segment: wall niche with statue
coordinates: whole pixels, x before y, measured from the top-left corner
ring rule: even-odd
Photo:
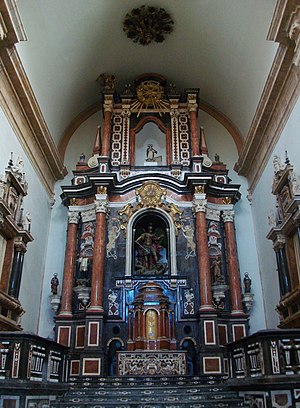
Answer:
[[[141,277],[144,276],[166,276],[169,271],[169,231],[168,224],[164,217],[160,214],[152,211],[148,211],[136,219],[133,225],[132,255],[134,260],[132,264],[133,270],[133,275]]]

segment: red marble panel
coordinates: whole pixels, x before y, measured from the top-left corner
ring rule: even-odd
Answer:
[[[17,406],[17,400],[13,399],[3,399],[3,408],[16,408]]]
[[[227,326],[225,325],[220,325],[218,326],[219,334],[219,344],[222,345],[226,345],[228,341],[227,334]]]
[[[80,361],[78,360],[74,360],[72,361],[71,362],[71,375],[79,375],[80,371],[79,373],[80,367]]]
[[[96,375],[100,373],[100,359],[84,359],[83,362],[83,374],[85,374]]]
[[[243,337],[245,337],[245,326],[243,325],[233,325],[233,339],[234,341],[238,340]]]
[[[70,346],[70,332],[71,328],[69,327],[59,327],[58,330],[58,343],[66,346]]]
[[[91,346],[98,346],[98,329],[99,325],[96,321],[95,323],[90,322],[89,325],[89,340],[88,345]]]
[[[220,357],[204,357],[203,360],[204,373],[219,373],[221,372],[220,361]]]
[[[204,322],[205,338],[205,344],[215,344],[215,339],[214,322],[212,321],[206,321]]]
[[[82,348],[84,347],[85,333],[85,326],[77,326],[76,331],[76,335],[75,348]]]

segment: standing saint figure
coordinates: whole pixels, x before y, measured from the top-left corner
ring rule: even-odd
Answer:
[[[138,263],[142,265],[146,270],[152,270],[158,267],[159,254],[161,247],[159,244],[159,240],[163,237],[162,236],[158,237],[154,234],[152,224],[149,224],[147,232],[142,233],[136,240],[137,247],[139,256]]]
[[[50,283],[51,285],[51,292],[53,295],[57,295],[58,293],[58,289],[59,281],[57,275],[58,277],[57,273],[54,273],[53,277],[52,278]]]
[[[154,149],[152,144],[148,144],[148,146],[146,152],[146,161],[156,161],[154,160],[155,158],[156,153],[157,155],[157,151]]]

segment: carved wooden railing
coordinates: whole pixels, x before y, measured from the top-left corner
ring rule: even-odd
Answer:
[[[228,348],[231,361],[231,377],[240,381],[243,379],[253,381],[268,380],[275,381],[284,375],[287,375],[294,378],[300,374],[300,329],[290,329],[288,330],[263,330],[233,343],[228,344]]]
[[[0,380],[22,380],[55,383],[65,382],[65,378],[67,355],[67,347],[60,345],[53,341],[45,339],[34,334],[23,332],[0,332]]]

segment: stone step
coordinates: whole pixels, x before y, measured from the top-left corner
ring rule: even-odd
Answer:
[[[63,398],[52,403],[51,408],[103,408],[107,407],[122,408],[211,408],[234,408],[243,407],[242,399],[238,397],[236,393],[228,388],[223,382],[225,378],[217,377],[219,378],[209,377],[203,378],[195,376],[185,376],[183,377],[120,377],[94,378],[70,378],[70,388]]]
[[[240,401],[229,399],[231,400],[224,400],[221,402],[209,402],[205,401],[201,402],[176,402],[158,401],[155,403],[147,402],[149,403],[142,403],[139,401],[131,401],[128,403],[118,403],[114,401],[101,403],[101,402],[96,403],[86,402],[75,403],[67,402],[63,402],[51,403],[50,408],[240,408],[244,407],[243,403],[240,399]]]

